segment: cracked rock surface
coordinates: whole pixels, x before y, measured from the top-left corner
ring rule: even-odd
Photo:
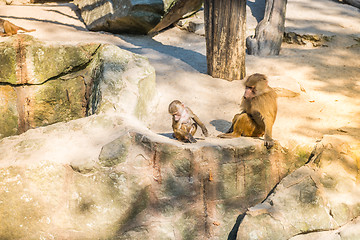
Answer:
[[[153,71],[138,69],[144,63],[139,57],[131,58],[132,71],[117,71],[111,60],[106,67],[109,78],[101,87],[101,93],[108,92],[111,103],[102,105],[95,101],[93,109],[100,113],[88,117],[31,129],[20,135],[0,139],[0,206],[2,239],[205,239],[226,239],[238,216],[248,208],[248,204],[256,204],[266,198],[265,192],[272,190],[273,177],[291,173],[291,169],[300,167],[308,158],[309,150],[294,147],[301,142],[312,145],[325,134],[340,134],[352,137],[352,143],[359,140],[359,50],[359,25],[358,10],[332,0],[288,0],[286,30],[300,34],[324,34],[335,37],[324,47],[315,47],[311,44],[299,45],[284,43],[280,56],[263,58],[251,56],[247,58],[247,74],[258,72],[268,75],[272,86],[295,92],[294,97],[279,98],[279,113],[273,129],[275,139],[291,151],[283,151],[296,158],[286,161],[257,156],[243,156],[241,147],[255,146],[260,152],[263,146],[261,140],[238,139],[232,140],[215,139],[218,134],[227,130],[233,116],[237,113],[243,88],[241,81],[229,82],[206,75],[205,38],[172,27],[152,37],[88,31],[78,15],[74,4],[2,6],[0,10],[2,17],[20,26],[37,30],[27,34],[47,42],[75,45],[81,43],[111,44],[146,57],[156,70],[156,85],[161,98],[150,121],[137,124],[137,128],[148,124],[151,130],[164,136],[155,136],[147,130],[130,132],[137,119],[130,119],[130,123],[121,117],[103,113],[118,112],[133,115],[143,108],[136,96],[143,96],[129,80],[144,86],[153,82],[140,80]],[[325,230],[314,231],[299,220],[291,230],[291,238],[322,239],[356,238],[358,218],[348,221],[352,207],[344,207],[359,196],[350,185],[348,195],[339,194],[340,207],[321,209],[327,197],[317,197],[319,186],[314,174],[298,184],[307,188],[301,194],[294,192],[287,199],[299,197],[302,202],[288,201],[295,206],[313,204],[303,209],[316,209],[327,222],[315,226]],[[168,104],[175,98],[185,101],[208,127],[210,137],[189,147],[170,139],[171,119],[167,111]],[[254,12],[260,1],[248,1],[248,12],[248,33],[254,30],[259,16]],[[206,155],[200,151],[209,148],[216,152],[223,146],[226,154]],[[110,80],[126,79],[126,94],[118,94],[123,85]],[[263,222],[256,226],[256,230],[271,226]],[[144,149],[158,149],[155,157]],[[107,47],[109,57],[118,50]],[[263,217],[282,219],[280,214]],[[151,139],[152,144],[137,140],[137,136],[142,140]],[[143,77],[131,78],[142,72],[146,72]],[[336,227],[328,230],[329,222]],[[314,222],[312,215],[306,222]],[[201,176],[206,176],[202,186]],[[126,148],[129,141],[133,147]],[[354,183],[353,176],[348,182]],[[309,216],[302,212],[299,216]],[[7,37],[0,42],[9,41]]]
[[[353,146],[341,136],[325,136],[323,140],[316,145],[309,163],[293,172],[282,180],[267,199],[262,203],[250,208],[239,222],[241,222],[238,230],[237,239],[289,239],[293,240],[306,239],[356,239],[360,234],[360,228],[357,223],[360,215],[359,167],[358,163],[359,155],[359,147]]]
[[[38,239],[42,238],[69,239],[202,239],[207,238],[226,239],[239,212],[263,200],[280,179],[304,164],[308,159],[301,153],[304,149],[285,149],[278,145],[268,152],[260,139],[242,138],[222,142],[200,141],[195,144],[183,144],[166,136],[156,134],[137,123],[135,118],[125,118],[117,114],[100,114],[29,130],[21,135],[4,138],[0,141],[0,219],[6,219],[0,226],[0,239]]]
[[[115,46],[95,43],[74,45],[48,44],[37,40],[30,36],[24,35],[17,35],[0,44],[0,64],[5,71],[0,71],[0,126],[0,138],[22,133],[30,129],[55,123],[80,118],[109,109],[116,109],[120,111],[134,113],[140,118],[145,117],[148,111],[147,103],[155,97],[155,75],[153,67],[149,64],[145,58],[120,49]],[[126,98],[126,102],[120,100]]]

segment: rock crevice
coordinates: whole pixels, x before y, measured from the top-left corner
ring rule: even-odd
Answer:
[[[358,169],[357,158],[358,146],[351,147],[349,143],[340,136],[325,136],[323,140],[317,144],[313,151],[307,164],[284,178],[276,187],[273,193],[269,195],[264,202],[248,210],[238,228],[237,239],[256,239],[256,237],[264,239],[289,239],[293,240],[318,239],[336,239],[335,236],[345,235],[349,237],[359,236],[360,230],[359,225],[352,222],[360,216],[359,208],[360,204],[359,200],[356,196],[359,194],[358,185]],[[352,230],[347,233],[346,228],[351,225]]]

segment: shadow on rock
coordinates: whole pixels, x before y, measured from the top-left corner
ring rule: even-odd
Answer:
[[[216,119],[218,120],[213,120],[209,123],[214,126],[216,130],[222,132],[222,133],[226,133],[229,129],[231,126],[231,122],[230,122],[226,120],[220,119]]]
[[[172,139],[176,139],[173,137],[173,133],[159,133],[159,135]]]
[[[246,214],[246,212],[241,214],[237,217],[236,222],[233,227],[231,231],[228,236],[227,240],[236,240],[238,229]]]

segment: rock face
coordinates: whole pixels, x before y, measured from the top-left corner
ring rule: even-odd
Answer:
[[[21,33],[0,44],[0,63],[3,69],[0,73],[1,114],[0,167],[0,239],[201,239],[208,238],[225,239],[233,227],[235,219],[239,212],[263,200],[281,179],[305,163],[310,153],[306,148],[283,149],[280,145],[268,151],[261,140],[246,138],[218,141],[210,139],[193,144],[185,144],[154,133],[144,127],[138,120],[146,118],[155,99],[155,71],[144,58],[110,45],[92,44],[73,46],[47,45]],[[18,133],[23,133],[17,136],[4,137]]]
[[[166,10],[172,2],[176,2],[176,0],[117,0],[113,1],[93,0],[76,0],[75,3],[79,8],[83,19],[89,30],[95,31],[99,31],[101,30],[116,33],[121,33],[121,32],[145,34],[158,23]]]
[[[240,226],[238,230],[237,239],[292,239],[296,240],[309,239],[357,239],[360,235],[360,229],[359,218],[360,214],[359,165],[359,145],[352,147],[340,137],[327,136],[318,144],[313,152],[310,163],[300,168],[282,180],[271,195],[261,204],[249,209],[240,219]]]
[[[226,239],[239,212],[263,200],[280,179],[303,164],[307,159],[309,153],[303,149],[288,150],[276,147],[269,152],[264,148],[262,141],[248,138],[241,138],[222,142],[220,145],[202,141],[195,144],[183,144],[145,129],[134,131],[128,121],[115,114],[101,114],[30,130],[23,134],[0,140],[0,218],[3,222],[0,226],[0,239],[49,239],[218,239]]]
[[[134,114],[141,118],[146,116],[148,109],[146,103],[155,97],[155,75],[154,70],[144,58],[120,49],[114,46],[97,44],[90,44],[74,46],[50,45],[40,42],[27,35],[17,35],[4,42],[0,43],[0,63],[1,67],[0,76],[0,138],[24,132],[29,129],[83,117],[109,109],[113,109]],[[126,97],[127,102],[120,101]]]

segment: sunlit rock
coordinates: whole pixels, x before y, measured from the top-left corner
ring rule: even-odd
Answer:
[[[34,239],[46,238],[65,239],[202,239],[206,236],[226,239],[233,226],[237,215],[249,207],[262,201],[276,184],[289,173],[305,163],[307,159],[301,149],[285,149],[278,145],[269,151],[263,145],[263,141],[257,139],[247,138],[219,141],[199,141],[195,144],[184,144],[168,137],[156,134],[145,128],[141,128],[134,118],[127,119],[115,114],[100,113],[88,117],[29,130],[21,135],[0,139],[0,218],[4,220],[0,226],[0,238],[9,239],[29,238]]]
[[[17,35],[4,42],[0,43],[0,63],[1,67],[0,76],[0,138],[25,132],[30,129],[55,123],[85,117],[95,113],[110,111],[120,113],[128,113],[141,119],[147,116],[151,103],[155,96],[155,70],[144,57],[129,52],[112,45],[100,44],[66,45],[55,44],[51,45],[38,41],[30,36],[24,35]]]
[[[158,23],[168,7],[169,7],[174,0],[129,0],[102,1],[96,0],[78,0],[74,2],[79,7],[81,15],[88,29],[93,31],[97,31],[101,30],[116,33],[121,33],[125,32],[130,33],[138,33],[145,34]]]
[[[240,226],[238,230],[237,239],[318,239],[334,239],[334,233],[338,232],[340,235],[353,236],[360,232],[358,227],[351,221],[359,217],[360,213],[359,209],[360,205],[359,175],[359,167],[358,163],[359,155],[359,145],[354,144],[343,139],[339,136],[325,136],[323,140],[319,142],[313,152],[310,163],[300,168],[282,180],[271,195],[262,203],[248,210],[244,216],[239,220]]]

